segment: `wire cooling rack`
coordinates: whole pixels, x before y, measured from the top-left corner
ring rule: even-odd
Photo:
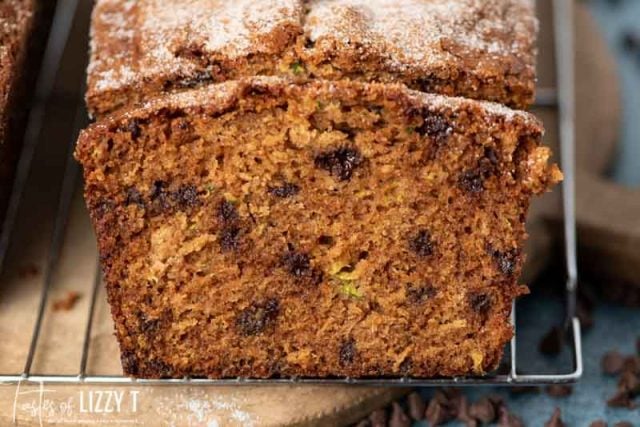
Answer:
[[[330,379],[302,378],[265,380],[245,378],[214,380],[191,378],[155,380],[138,380],[116,375],[94,375],[88,373],[87,366],[97,301],[101,285],[101,274],[98,267],[91,283],[86,285],[90,290],[87,321],[84,327],[81,356],[76,375],[38,374],[33,372],[34,357],[41,335],[44,316],[49,299],[52,280],[58,265],[71,205],[79,179],[79,168],[71,155],[78,130],[84,126],[86,114],[81,99],[76,100],[76,118],[67,147],[67,154],[54,224],[45,265],[36,316],[22,372],[13,374],[0,374],[0,383],[25,383],[120,384],[124,383],[149,384],[269,385],[280,384],[348,384],[394,386],[530,385],[576,382],[581,376],[583,368],[580,323],[575,314],[577,287],[574,160],[573,15],[571,0],[552,0],[556,73],[556,87],[539,88],[536,106],[557,111],[561,161],[565,178],[562,187],[562,199],[566,272],[566,289],[565,326],[571,353],[571,368],[562,373],[522,373],[517,364],[518,333],[514,334],[501,368],[488,376],[425,379],[419,378],[348,378]],[[12,233],[37,143],[42,137],[43,124],[48,120],[45,105],[52,93],[56,77],[80,0],[59,0],[36,91],[36,102],[31,112],[22,155],[19,164],[12,197],[0,239],[0,268],[10,245]],[[514,304],[511,320],[515,330],[516,308]]]

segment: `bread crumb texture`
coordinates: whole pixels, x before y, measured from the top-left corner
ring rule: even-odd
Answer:
[[[217,378],[454,376],[485,373],[498,366],[504,346],[512,336],[509,317],[513,299],[527,290],[516,282],[523,263],[524,222],[531,196],[543,192],[562,177],[556,166],[548,164],[549,150],[540,145],[543,129],[534,116],[495,104],[415,92],[402,85],[313,80],[302,84],[270,76],[217,84],[183,91],[143,103],[100,120],[82,133],[75,154],[84,167],[85,195],[95,227],[125,373],[137,377],[154,378],[191,376]],[[108,6],[125,4],[134,9],[153,8],[156,1],[118,2],[100,0],[97,13],[106,24]],[[298,2],[281,2],[282,17],[272,24],[299,18]],[[212,40],[206,31],[192,36],[216,47],[218,33]],[[310,29],[313,40],[319,39],[329,21]],[[437,12],[452,2],[423,2]],[[323,9],[310,2],[311,10],[320,18]],[[241,11],[246,2],[234,2]],[[473,9],[479,2],[465,1]]]

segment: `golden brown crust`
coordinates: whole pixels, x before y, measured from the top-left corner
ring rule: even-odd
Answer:
[[[95,9],[92,24],[92,56],[89,69],[87,100],[91,112],[97,116],[152,97],[168,90],[179,90],[216,82],[258,75],[280,75],[300,78],[349,79],[386,82],[400,82],[418,90],[494,101],[521,108],[532,103],[535,77],[535,38],[538,27],[529,0],[414,0],[406,3],[389,0],[273,0],[257,2],[246,0],[228,2],[217,0],[159,1],[99,0]]]
[[[316,81],[300,84],[274,77],[220,84],[167,96],[109,117],[89,127],[81,135],[75,156],[84,166],[85,194],[97,235],[124,368],[128,375],[154,378],[190,375],[210,377],[445,376],[480,374],[495,368],[512,333],[508,320],[513,299],[527,290],[516,282],[523,262],[524,221],[530,198],[560,180],[558,168],[547,164],[549,149],[540,146],[542,129],[535,117],[495,104],[414,92],[401,85]]]

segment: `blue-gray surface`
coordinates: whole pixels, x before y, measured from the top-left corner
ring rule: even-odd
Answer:
[[[623,123],[621,133],[620,153],[617,166],[614,171],[614,178],[622,183],[635,186],[640,185],[640,50],[630,54],[623,49],[622,36],[624,31],[631,30],[640,35],[640,0],[591,0],[589,4],[602,30],[618,61],[620,78],[622,86],[623,116]]]
[[[503,394],[511,411],[521,416],[528,426],[543,426],[556,406],[561,409],[563,419],[568,426],[582,427],[597,419],[606,420],[610,426],[620,421],[630,421],[632,425],[640,427],[640,409],[615,409],[607,407],[606,400],[616,390],[616,379],[602,375],[600,368],[600,359],[605,352],[614,349],[627,354],[635,352],[635,341],[640,334],[640,310],[604,304],[599,304],[594,312],[595,326],[583,335],[585,369],[583,378],[575,387],[572,395],[562,398],[553,398],[544,393],[513,395],[503,388],[465,390],[471,401],[487,392]],[[640,0],[591,0],[589,4],[618,62],[622,89],[623,115],[619,157],[613,172],[614,179],[621,183],[632,186],[640,185],[640,50],[634,53],[625,52],[622,41],[624,31],[633,31],[640,36]],[[560,302],[548,296],[538,295],[525,298],[518,307],[519,364],[538,371],[552,369],[562,363],[562,358],[569,360],[569,355],[560,355],[560,361],[542,357],[538,354],[537,345],[540,338],[557,319],[561,312]],[[421,393],[428,397],[433,391],[425,389]],[[427,424],[417,423],[421,427]]]
[[[640,409],[617,409],[606,407],[606,399],[612,395],[616,388],[616,379],[601,374],[600,361],[603,354],[610,350],[617,350],[624,354],[635,354],[635,339],[640,335],[640,310],[600,303],[596,308],[594,314],[595,326],[583,335],[585,370],[583,378],[575,387],[571,396],[560,398],[553,398],[543,392],[511,394],[506,388],[491,388],[469,389],[465,391],[471,401],[489,392],[503,395],[510,410],[521,417],[528,426],[543,426],[556,406],[561,409],[563,419],[568,426],[577,427],[588,426],[590,422],[599,419],[608,421],[610,426],[620,421],[628,421],[640,427]],[[537,350],[539,339],[549,326],[555,324],[561,317],[562,307],[559,299],[543,294],[531,296],[522,300],[518,307],[519,364],[535,371],[551,372],[563,363],[556,358],[548,358],[540,355]],[[421,393],[428,398],[433,390],[425,390]],[[423,422],[415,425],[422,427],[427,425]]]

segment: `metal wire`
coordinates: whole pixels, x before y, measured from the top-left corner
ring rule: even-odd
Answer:
[[[492,374],[483,377],[423,378],[305,378],[271,379],[236,378],[216,380],[193,378],[152,380],[134,379],[122,376],[86,375],[97,296],[101,281],[99,262],[91,287],[91,294],[79,368],[77,375],[49,375],[32,374],[31,370],[45,311],[48,295],[63,239],[71,202],[77,181],[78,169],[70,154],[75,141],[70,141],[67,161],[44,278],[44,284],[24,370],[21,374],[0,375],[0,383],[17,383],[114,384],[161,385],[196,384],[237,386],[241,385],[318,384],[332,385],[349,384],[372,386],[465,386],[488,385],[528,385],[572,383],[581,378],[583,367],[580,322],[575,316],[575,304],[577,288],[577,274],[575,240],[575,215],[574,147],[573,42],[570,0],[554,0],[554,21],[556,29],[556,49],[558,69],[558,89],[548,88],[539,90],[536,106],[547,108],[557,108],[560,118],[560,137],[562,162],[565,178],[563,190],[564,228],[567,267],[567,328],[572,339],[570,344],[573,358],[573,367],[571,371],[561,374],[520,374],[517,365],[517,331],[511,339],[508,372]],[[77,0],[59,3],[45,62],[44,82],[39,83],[43,95],[38,102],[44,103],[50,94],[53,83],[48,80],[51,70],[57,70],[77,5]],[[28,133],[35,140],[42,125],[44,110],[43,106],[38,106],[29,123],[31,129]],[[27,177],[30,162],[21,162],[21,176]],[[516,306],[512,306],[511,323],[516,331]],[[5,229],[3,237],[8,245],[10,230]],[[77,117],[85,113],[78,111]],[[82,120],[76,119],[78,126]],[[33,150],[33,146],[24,149]]]

